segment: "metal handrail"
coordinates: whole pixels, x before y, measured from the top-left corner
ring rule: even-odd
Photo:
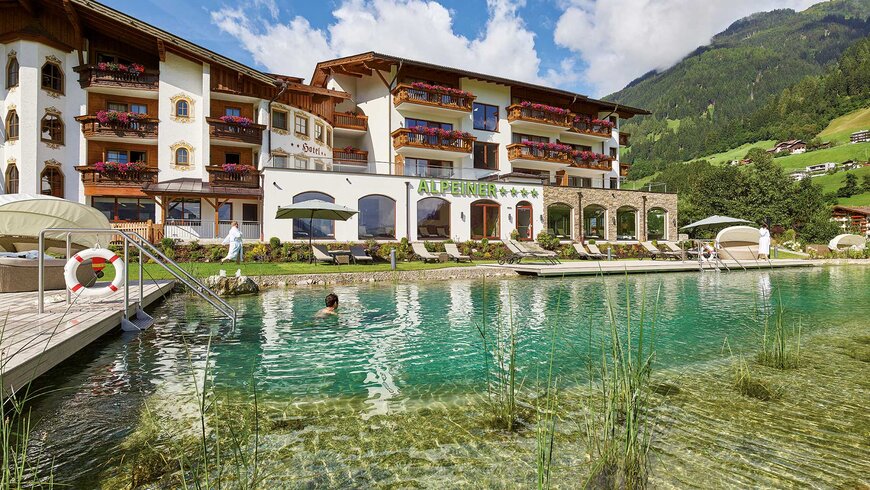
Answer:
[[[236,312],[234,308],[185,270],[155,247],[141,235],[135,232],[129,233],[122,230],[111,229],[50,228],[41,230],[38,237],[39,249],[38,280],[38,313],[44,313],[45,245],[45,236],[46,232],[66,233],[67,259],[69,259],[71,248],[70,237],[75,234],[95,234],[120,235],[124,237],[124,262],[128,265],[128,250],[130,244],[134,245],[140,253],[139,268],[139,298],[140,306],[143,299],[143,262],[141,256],[143,254],[167,271],[215,308],[222,314],[230,319],[234,329],[236,322]],[[129,274],[125,272],[124,276],[124,299],[125,307],[123,312],[124,318],[127,318],[127,308],[130,304],[129,297]],[[180,273],[168,266],[166,261],[177,268]],[[142,245],[146,244],[155,252],[154,254]],[[67,302],[70,300],[69,290],[67,290]]]

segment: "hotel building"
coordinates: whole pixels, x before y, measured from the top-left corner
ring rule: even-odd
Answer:
[[[630,242],[645,239],[676,239],[676,195],[620,190],[620,180],[628,170],[619,160],[619,146],[627,146],[629,135],[618,131],[622,121],[647,112],[561,90],[372,52],[319,63],[307,84],[301,78],[258,71],[90,0],[0,0],[0,121],[0,189],[6,193],[42,193],[82,202],[101,210],[120,227],[147,231],[153,237],[208,240],[225,236],[231,221],[239,221],[246,239],[323,240],[456,240],[509,238],[532,239],[545,230],[566,240],[590,239]],[[359,210],[359,214],[347,222],[275,220],[278,206],[319,198]]]

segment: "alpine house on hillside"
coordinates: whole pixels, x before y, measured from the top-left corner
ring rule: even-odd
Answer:
[[[0,171],[3,193],[43,193],[83,202],[103,211],[110,220],[147,227],[154,238],[211,239],[225,235],[232,220],[239,221],[246,239],[278,237],[284,240],[408,240],[532,239],[544,231],[566,240],[611,240],[676,239],[676,195],[619,190],[627,166],[619,163],[619,146],[628,144],[628,134],[618,132],[621,121],[647,112],[551,88],[371,52],[319,63],[308,85],[296,77],[263,73],[90,0],[0,2],[0,55],[6,63],[0,78],[0,118],[5,123],[0,146]],[[278,206],[319,198],[359,210],[359,214],[347,222],[288,222],[274,219]]]

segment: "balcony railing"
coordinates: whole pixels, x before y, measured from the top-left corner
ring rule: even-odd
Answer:
[[[81,65],[72,69],[79,74],[79,81],[81,88],[98,87],[129,88],[133,89],[158,90],[159,86],[159,71],[148,69],[141,73],[133,73],[118,71],[100,70],[97,65]]]
[[[209,173],[209,182],[211,186],[226,187],[259,188],[260,184],[260,174],[256,171],[252,171],[244,173],[236,172],[229,172],[224,170],[222,165],[213,165],[206,167]]]
[[[583,134],[587,134],[593,136],[610,138],[612,132],[612,128],[593,124],[589,121],[583,120],[573,121],[571,127],[571,131]]]
[[[214,220],[200,219],[167,219],[163,227],[164,236],[168,238],[178,239],[184,241],[190,241],[204,239],[220,239],[226,236],[232,225],[232,221],[226,220],[217,221],[217,227]],[[258,240],[260,237],[260,222],[256,221],[240,221],[238,226],[244,240]]]
[[[368,161],[368,152],[363,150],[355,149],[335,149],[333,152],[333,161],[343,164],[350,164],[367,165]]]
[[[346,129],[363,131],[367,131],[367,121],[368,117],[364,115],[359,115],[351,113],[335,113],[335,128],[339,128]]]
[[[220,118],[213,118],[209,117],[207,120],[209,127],[211,137],[218,139],[233,141],[257,145],[262,144],[262,134],[266,126],[257,124],[252,124],[244,125],[236,123],[222,121]]]
[[[87,186],[116,187],[140,187],[145,184],[157,182],[158,169],[155,167],[150,167],[144,170],[138,171],[115,172],[99,171],[92,165],[84,165],[75,167],[81,173],[82,179],[82,183]]]
[[[403,147],[408,147],[428,149],[464,153],[471,153],[473,148],[473,144],[476,138],[472,136],[453,137],[437,136],[432,136],[414,132],[407,128],[400,128],[391,133],[394,148],[399,149]]]
[[[629,164],[624,163],[620,163],[620,165],[619,172],[620,176],[624,177],[628,175],[631,165]]]
[[[111,122],[104,124],[100,123],[94,115],[87,115],[74,118],[82,124],[82,132],[85,137],[110,136],[138,138],[156,138],[158,134],[158,126],[159,120],[155,118],[142,119],[125,123],[115,122]]]
[[[302,169],[275,166],[273,159],[266,167],[294,171],[312,171],[332,173],[366,174],[375,175],[396,175],[433,178],[449,178],[463,180],[479,180],[498,172],[492,170],[458,167],[429,166],[424,164],[413,165],[402,162],[367,162],[365,165],[335,161],[331,163]]]
[[[599,160],[583,160],[576,156],[572,165],[574,167],[594,170],[609,171],[613,170],[611,165],[612,159],[608,158],[603,159]]]
[[[404,103],[418,104],[428,106],[467,112],[471,112],[472,108],[473,102],[476,97],[472,95],[460,95],[449,93],[439,90],[432,90],[423,88],[419,88],[404,84],[400,84],[393,92],[394,104],[397,107]]]
[[[507,146],[509,160],[515,160],[519,159],[528,160],[534,160],[549,163],[570,164],[574,163],[574,159],[567,150],[551,150],[531,147],[520,143],[516,143]]]
[[[534,109],[530,107],[525,107],[519,104],[515,104],[507,107],[507,116],[509,122],[522,121],[549,125],[567,128],[571,126],[572,115],[570,113],[558,114],[550,111]]]

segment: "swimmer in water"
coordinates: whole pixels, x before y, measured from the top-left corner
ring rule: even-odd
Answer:
[[[338,302],[338,298],[336,294],[332,293],[326,296],[325,301],[326,307],[320,310],[316,315],[317,318],[324,318],[337,315]]]

